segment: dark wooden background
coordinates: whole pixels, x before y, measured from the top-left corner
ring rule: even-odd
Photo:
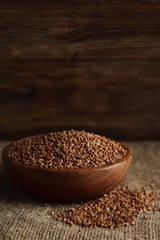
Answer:
[[[135,1],[116,1],[110,0],[94,1],[6,1],[0,0],[0,139],[15,139],[23,136],[47,131],[73,128],[87,130],[120,139],[160,139],[160,1],[153,0]]]

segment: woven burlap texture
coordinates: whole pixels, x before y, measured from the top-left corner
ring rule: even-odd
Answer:
[[[51,209],[56,212],[66,210],[78,204],[61,204],[52,202],[48,203],[48,207],[44,207],[44,202],[34,198],[23,192],[11,181],[4,169],[1,158],[0,159],[0,240],[16,240],[20,239],[39,240],[91,240],[119,240],[123,239],[130,240],[156,240],[160,239],[160,212],[153,213],[147,212],[148,221],[143,219],[144,213],[136,219],[136,223],[135,225],[112,230],[101,228],[91,229],[77,226],[71,227],[63,223],[56,221],[46,212]],[[160,191],[160,142],[127,142],[128,147],[131,149],[133,156],[132,164],[126,177],[123,181],[121,185],[130,184],[132,189],[139,188],[145,185],[148,186],[148,190],[151,191],[150,184],[154,184],[156,188],[154,191],[159,199]],[[3,148],[8,142],[0,142],[0,152]],[[158,199],[156,202],[156,207],[160,208]],[[81,228],[81,232],[77,231]]]

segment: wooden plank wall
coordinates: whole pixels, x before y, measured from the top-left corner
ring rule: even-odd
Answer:
[[[0,139],[15,139],[23,136],[47,131],[73,128],[87,130],[121,139],[137,140],[144,139],[160,139],[160,1],[151,0],[123,1],[104,0],[98,1],[53,1],[0,1]]]

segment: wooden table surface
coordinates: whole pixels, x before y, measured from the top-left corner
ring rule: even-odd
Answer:
[[[0,124],[0,138],[13,138],[46,131],[67,128],[83,129],[105,134],[111,137],[130,139],[160,139],[160,1],[153,0],[147,1],[103,1],[50,1],[0,1]]]

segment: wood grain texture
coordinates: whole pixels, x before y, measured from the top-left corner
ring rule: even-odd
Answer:
[[[160,139],[160,33],[160,1],[101,1],[24,1],[0,1],[0,105],[1,114],[0,121],[0,138],[17,138],[27,135],[48,131],[74,128],[87,130],[117,138],[130,139]]]
[[[32,195],[44,200],[56,201],[67,202],[75,202],[93,199],[104,194],[115,188],[123,179],[126,175],[128,171],[131,161],[131,153],[127,146],[126,147],[123,143],[123,147],[127,150],[127,154],[121,159],[111,164],[101,167],[86,168],[76,169],[60,169],[56,170],[52,169],[43,169],[41,168],[28,166],[8,157],[8,151],[10,147],[9,143],[4,149],[2,153],[2,158],[5,168],[11,179],[25,191]]]

